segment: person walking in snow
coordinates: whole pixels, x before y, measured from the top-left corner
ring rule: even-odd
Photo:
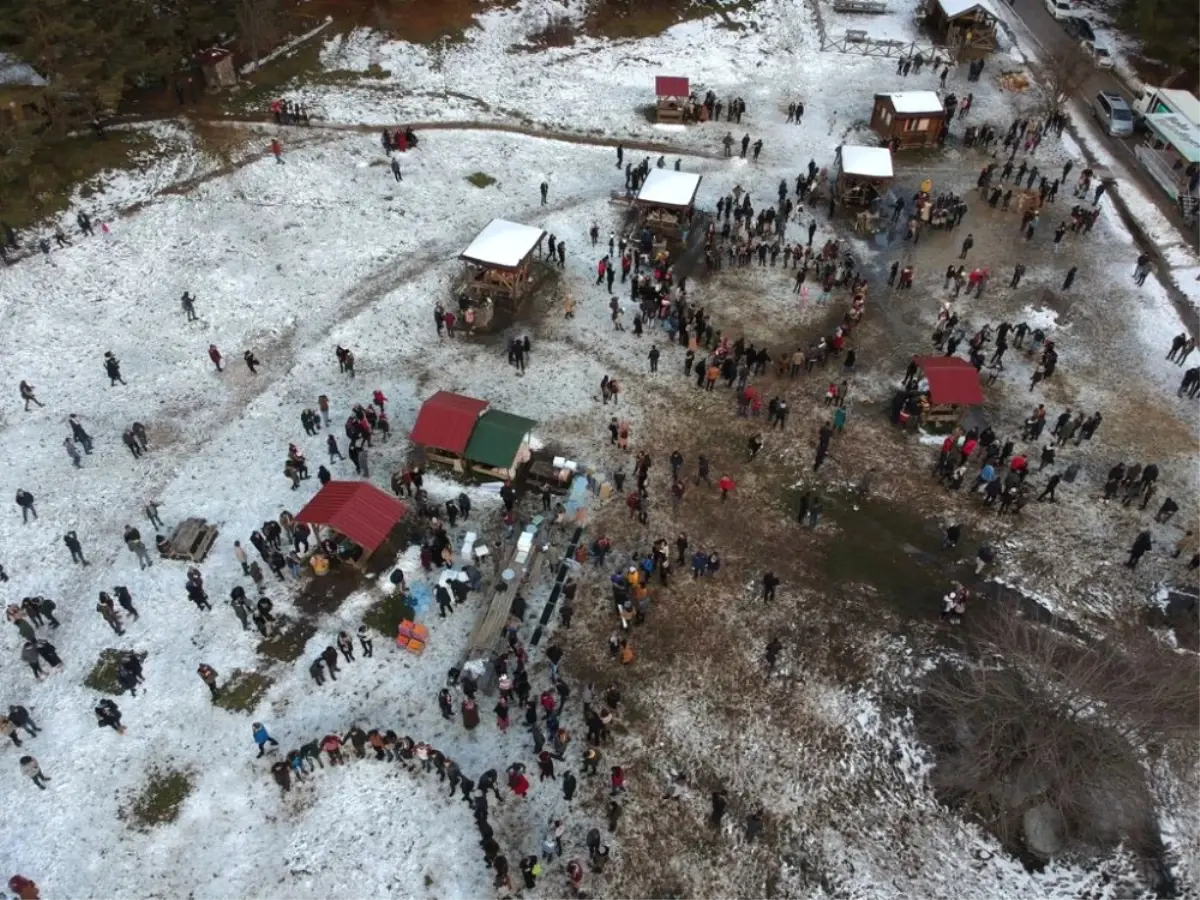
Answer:
[[[15,496],[15,501],[22,512],[23,524],[27,523],[30,513],[36,521],[38,517],[35,505],[34,495],[22,489],[17,489]]]
[[[29,404],[32,402],[40,408],[44,406],[36,397],[34,388],[22,379],[19,385],[20,398],[24,401],[24,407],[25,411],[29,411]]]
[[[21,757],[19,761],[21,773],[32,780],[37,787],[42,790],[46,790],[46,781],[52,780],[43,773],[37,760],[33,756],[27,755]]]
[[[125,611],[129,614],[136,620],[140,617],[132,601],[132,597],[127,587],[123,586],[116,586],[114,589],[117,601]]]
[[[152,566],[152,562],[145,546],[141,538],[139,530],[130,525],[125,525],[124,540],[129,550],[137,556],[140,568],[144,569]]]
[[[191,296],[189,292],[185,291],[181,298],[181,305],[186,315],[186,322],[196,321],[198,317],[195,312],[195,298]]]
[[[220,696],[220,692],[218,684],[218,675],[217,671],[206,663],[201,663],[197,669],[197,673],[210,691],[211,698],[214,702]]]
[[[223,372],[222,363],[223,357],[215,345],[210,343],[208,347],[208,355],[218,372]]]
[[[73,530],[66,533],[63,537],[63,541],[71,553],[73,563],[79,563],[84,566],[91,565],[85,558],[81,548],[81,544],[78,539],[76,532]]]
[[[116,610],[113,604],[112,598],[105,592],[101,591],[99,595],[99,599],[96,609],[110,626],[117,635],[124,635],[124,630],[120,615]]]
[[[111,351],[106,351],[104,355],[104,365],[107,376],[110,378],[110,386],[114,386],[118,383],[124,386],[126,384],[121,376],[119,360],[115,357]]]
[[[270,736],[265,726],[259,722],[255,722],[252,726],[252,733],[253,739],[257,746],[259,751],[256,758],[260,758],[265,755],[267,743],[273,747],[277,747],[279,742]]]
[[[243,355],[243,359],[251,374],[257,374],[257,368],[261,363],[254,354],[252,350],[247,349]]]
[[[100,699],[94,708],[94,713],[97,719],[98,727],[109,727],[121,734],[126,734],[126,729],[121,722],[121,713],[115,702],[108,698]]]
[[[72,439],[82,446],[85,454],[91,455],[93,443],[92,439],[80,422],[77,414],[71,414],[68,418],[68,423],[72,433]]]
[[[402,182],[402,178],[400,164],[397,157],[393,156],[390,163],[390,168],[395,182]]]
[[[543,181],[540,185],[540,195],[541,201],[540,205],[544,206],[547,205],[547,199],[549,186],[547,182]]]
[[[283,164],[282,155],[282,146],[280,141],[276,138],[271,140],[270,145],[270,151],[276,160],[277,164]]]

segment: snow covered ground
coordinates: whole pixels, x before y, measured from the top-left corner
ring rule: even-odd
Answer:
[[[485,896],[491,891],[468,808],[425,777],[372,761],[324,771],[283,797],[254,753],[250,722],[264,721],[285,750],[353,724],[392,729],[439,747],[473,777],[519,759],[535,769],[524,730],[498,734],[487,701],[475,733],[441,720],[434,697],[467,640],[481,597],[444,622],[425,611],[432,642],[418,659],[377,638],[374,658],[344,665],[338,682],[314,687],[307,664],[343,630],[353,631],[379,594],[370,584],[315,622],[318,630],[294,663],[264,660],[223,599],[242,578],[231,543],[312,496],[315,479],[294,493],[281,473],[289,441],[305,449],[312,469],[325,460],[324,438],[304,436],[299,412],[328,394],[336,423],[378,387],[388,396],[393,442],[372,448],[372,481],[382,486],[404,457],[404,436],[421,401],[436,389],[462,391],[539,422],[537,437],[604,461],[608,412],[595,397],[603,374],[640,379],[647,343],[613,342],[606,293],[593,285],[596,251],[584,246],[591,222],[613,228],[609,192],[622,184],[612,148],[508,133],[451,129],[422,131],[420,150],[400,156],[404,181],[395,183],[374,133],[329,133],[274,160],[250,158],[183,193],[160,193],[168,184],[217,170],[178,127],[157,126],[176,149],[136,174],[116,176],[80,205],[105,217],[142,201],[143,209],[114,223],[112,233],[0,272],[0,310],[9,349],[0,365],[4,384],[31,383],[45,406],[25,413],[15,399],[0,412],[7,489],[35,494],[39,519],[23,525],[15,508],[0,520],[6,603],[37,592],[57,600],[63,628],[49,634],[67,665],[39,683],[20,661],[15,629],[1,664],[9,703],[26,705],[45,732],[25,742],[52,780],[42,793],[18,773],[19,748],[10,747],[0,845],[11,870],[36,879],[48,896]],[[703,174],[697,203],[706,210],[739,183],[761,203],[810,159],[827,166],[837,145],[862,132],[876,91],[935,87],[933,72],[902,80],[888,62],[819,52],[812,14],[804,4],[773,0],[734,14],[746,30],[731,30],[712,19],[680,25],[657,38],[511,53],[558,3],[531,1],[483,15],[465,43],[434,51],[359,31],[327,42],[321,60],[330,69],[391,73],[358,86],[296,87],[290,92],[336,123],[499,121],[677,146],[685,170]],[[805,795],[764,780],[772,814],[782,819],[866,783],[892,745],[901,749],[897,786],[871,814],[840,829],[826,819],[807,838],[852,897],[1077,896],[1102,876],[1068,867],[1033,876],[932,800],[909,722],[881,713],[873,696],[817,680],[796,701],[842,746],[842,775]],[[538,299],[532,319],[511,331],[533,336],[528,371],[517,378],[497,340],[436,339],[430,314],[436,301],[449,301],[459,252],[495,216],[542,227],[567,242],[561,284]],[[144,573],[120,540],[126,523],[153,534],[140,509],[147,499],[159,500],[167,525],[192,515],[217,523],[222,534],[202,567],[214,611],[201,613],[186,600],[183,564],[158,561]],[[664,131],[646,119],[654,75],[669,71],[748,104],[744,123]],[[147,651],[145,694],[118,697],[129,732],[97,731],[84,679],[105,647]],[[493,809],[493,824],[510,860],[536,851],[547,821],[570,811],[557,786],[535,784],[529,800]],[[176,822],[142,832],[119,820],[153,769],[188,772],[194,784]],[[273,681],[252,713],[215,709],[195,671],[205,661],[222,674],[259,668]],[[1133,321],[1138,347],[1161,347],[1181,327],[1163,290],[1147,284]],[[660,727],[670,740],[693,743],[709,701],[699,696],[662,698]],[[142,615],[118,638],[93,609],[97,591],[128,585]],[[760,166],[715,158],[729,129],[765,140]],[[97,445],[76,472],[62,447],[69,413],[78,413]],[[781,774],[794,765],[762,723],[731,737],[733,750],[777,753]],[[639,390],[623,393],[621,411],[636,435],[663,398]],[[1106,211],[1104,238],[1114,249],[1109,280],[1128,276],[1129,236]],[[976,87],[975,118],[1011,118],[1013,99],[986,85]],[[151,450],[134,460],[119,438],[134,420],[146,424]],[[469,527],[496,528],[498,500],[479,491]],[[292,583],[268,586],[277,610],[297,618]],[[954,150],[930,169],[939,180],[958,179],[964,164]],[[91,567],[74,567],[61,537],[76,529]],[[569,816],[568,855],[579,855],[589,819]],[[110,387],[101,362],[106,350],[118,356],[127,385]],[[900,820],[913,829],[897,864],[887,834]],[[335,345],[355,350],[357,378],[337,374]],[[785,286],[763,291],[764,308],[795,310]],[[588,785],[574,803],[602,809],[604,786]],[[184,289],[194,294],[200,321],[187,324],[178,302]],[[806,105],[803,125],[784,124],[785,106],[798,98]],[[460,487],[431,477],[430,496],[444,502]],[[222,350],[229,368],[218,375],[205,353],[210,343]],[[568,291],[578,300],[576,319],[564,320],[558,298]],[[546,687],[544,660],[534,657],[534,690]],[[247,348],[263,362],[255,376],[239,360]],[[1151,384],[1175,388],[1165,367],[1150,374]],[[496,181],[481,190],[465,180],[480,171]],[[412,551],[400,563],[412,579],[421,577]],[[565,883],[556,873],[540,893],[557,896]],[[538,184],[549,182],[549,206],[539,206]],[[348,463],[338,462],[334,477],[354,477]],[[965,69],[947,87],[965,93]],[[605,836],[619,859],[622,838]],[[871,648],[881,661],[896,649]]]

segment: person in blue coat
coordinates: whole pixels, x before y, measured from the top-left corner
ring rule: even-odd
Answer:
[[[278,746],[278,742],[270,736],[265,726],[262,723],[256,722],[253,725],[253,738],[258,747],[258,757],[261,758],[265,753],[267,744],[274,746]]]

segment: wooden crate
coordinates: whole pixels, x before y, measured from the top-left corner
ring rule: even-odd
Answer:
[[[163,554],[166,558],[184,561],[199,562],[204,559],[218,535],[218,530],[213,526],[208,525],[204,519],[196,518],[188,518],[177,525],[168,540],[167,549]]]

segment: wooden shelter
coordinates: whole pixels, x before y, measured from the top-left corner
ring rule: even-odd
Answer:
[[[959,59],[984,57],[994,51],[996,46],[997,15],[986,0],[927,0],[920,12],[927,27],[937,41],[951,48]]]
[[[690,225],[695,211],[694,204],[702,176],[692,173],[656,168],[651,170],[643,182],[633,202],[636,211],[639,229],[648,229],[655,237],[665,239],[682,239]]]
[[[530,434],[537,423],[533,420],[490,408],[479,416],[463,454],[470,472],[477,475],[486,475],[505,480],[514,478],[521,467],[531,459]]]
[[[233,55],[230,50],[220,47],[214,47],[196,53],[196,62],[202,71],[206,88],[210,91],[217,92],[224,88],[234,87],[237,83],[237,73],[233,63]]]
[[[933,91],[907,91],[892,93],[876,94],[871,122],[871,127],[893,151],[936,146],[948,124],[946,110],[939,96]]]
[[[439,391],[427,399],[422,405],[410,435],[412,443],[424,448],[427,461],[448,466],[462,474],[466,469],[464,456],[477,423],[489,404],[485,401],[445,391]]]
[[[503,303],[514,309],[519,306],[529,277],[530,261],[535,250],[539,250],[546,233],[542,229],[495,218],[484,228],[458,258],[465,263],[466,277],[463,289],[471,299],[491,298],[496,303]]]
[[[660,123],[682,124],[685,120],[690,94],[689,81],[686,77],[668,76],[657,76],[655,80],[656,104],[656,119]]]
[[[887,190],[894,178],[891,153],[887,148],[842,145],[836,150],[835,160],[836,194],[840,205],[851,207],[871,207]]]
[[[919,377],[924,378],[928,385],[927,391],[928,401],[921,404],[921,422],[935,427],[943,427],[955,424],[971,407],[982,406],[983,400],[978,371],[969,362],[958,357],[937,356],[913,357],[919,368]]]
[[[387,539],[395,525],[403,519],[407,511],[406,506],[394,497],[366,482],[329,481],[295,517],[295,521],[309,524],[315,529],[327,527],[345,540],[339,541],[339,556],[361,567],[375,550]]]

